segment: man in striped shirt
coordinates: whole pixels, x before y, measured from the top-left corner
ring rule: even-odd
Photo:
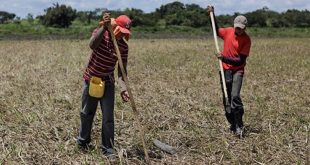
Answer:
[[[116,54],[112,40],[111,35],[108,30],[109,23],[111,25],[119,47],[126,74],[127,74],[128,45],[125,39],[129,40],[131,21],[127,16],[123,15],[120,16],[115,19],[111,19],[109,13],[105,13],[99,27],[95,29],[90,40],[90,44],[89,45],[92,51],[88,64],[83,75],[84,81],[82,100],[82,109],[80,113],[80,118],[81,122],[79,134],[77,138],[77,144],[82,147],[87,147],[91,140],[91,134],[92,124],[98,103],[99,101],[102,112],[102,130],[101,134],[102,142],[102,149],[104,154],[109,155],[113,153],[114,137],[114,109],[115,87],[114,72],[117,59]],[[101,78],[105,83],[103,96],[100,98],[93,97],[89,95],[89,82],[93,76]],[[118,68],[118,81],[120,86],[121,96],[124,102],[128,102],[129,98],[123,78],[121,74],[120,68]]]

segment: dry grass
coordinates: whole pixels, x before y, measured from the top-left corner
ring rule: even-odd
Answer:
[[[309,137],[310,117],[309,113],[310,97],[310,49],[309,45],[310,39],[253,39],[253,45],[246,72],[242,93],[243,100],[245,105],[245,124],[247,131],[245,139],[239,139],[227,132],[228,124],[223,115],[220,91],[217,60],[213,56],[214,49],[213,40],[185,40],[181,39],[169,40],[132,40],[129,63],[129,76],[142,121],[145,127],[147,145],[153,153],[151,158],[152,164],[305,164],[309,156]],[[85,153],[78,149],[74,140],[78,132],[79,120],[80,100],[82,87],[82,73],[89,57],[90,51],[87,46],[87,40],[61,40],[57,41],[0,41],[0,87],[0,164],[144,164],[141,156],[142,150],[132,112],[129,104],[123,105],[117,93],[115,116],[116,122],[116,148],[119,154],[118,159],[112,162],[103,156],[98,148],[100,144],[101,114],[97,112],[92,135],[94,148]],[[171,156],[160,151],[151,144],[153,137],[178,148],[178,155]]]

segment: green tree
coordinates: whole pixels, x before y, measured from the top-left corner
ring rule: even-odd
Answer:
[[[76,19],[80,20],[83,24],[88,25],[92,22],[90,21],[97,18],[96,15],[95,11],[79,11],[78,13],[77,11],[76,18]]]
[[[292,9],[288,10],[284,13],[283,14],[284,19],[288,22],[290,26],[295,27],[309,27],[310,25],[310,12],[308,10],[300,11],[295,9]]]
[[[216,18],[219,25],[219,26],[223,27],[232,26],[233,24],[234,16],[226,14],[227,15],[220,15]],[[234,15],[239,15],[239,13],[235,13]]]
[[[187,26],[196,27],[200,27],[207,26],[207,25],[209,21],[208,13],[207,13],[206,9],[201,8],[199,5],[195,4],[189,4],[185,5],[185,10],[182,12],[186,15],[185,16],[184,20],[183,25]]]
[[[158,9],[157,8],[154,15],[160,17],[158,18],[164,19],[167,25],[178,25],[194,27],[200,27],[207,26],[209,18],[207,13],[205,9],[196,4],[188,4],[184,5],[183,3],[177,1],[170,3],[163,5]]]
[[[175,2],[169,3],[165,5],[163,5],[158,9],[156,9],[156,11],[159,15],[162,19],[163,18],[168,15],[174,15],[174,14],[182,12],[185,8],[184,4],[180,2],[176,1]]]
[[[43,25],[53,27],[61,28],[65,28],[69,27],[72,23],[72,22],[76,17],[76,10],[71,8],[72,7],[64,5],[60,5],[57,3],[53,6],[46,9],[45,10],[45,15],[41,16],[40,15],[40,20]]]
[[[14,13],[10,13],[5,11],[0,11],[0,22],[1,24],[6,23],[9,21],[12,21],[15,17],[16,15]]]
[[[297,17],[296,23],[297,25],[297,27],[310,27],[310,11],[308,10],[304,10],[302,11],[301,11]]]
[[[141,25],[143,25],[143,23],[145,20],[143,18],[144,12],[142,10],[133,8],[129,9],[130,8],[127,8],[125,9],[123,14],[127,15],[128,16],[132,19],[132,25],[133,27]]]
[[[256,10],[257,11],[250,12],[245,14],[246,18],[247,16],[248,22],[248,26],[261,27],[266,27],[267,25],[267,14],[266,14],[269,9],[266,7],[264,7],[264,8]]]

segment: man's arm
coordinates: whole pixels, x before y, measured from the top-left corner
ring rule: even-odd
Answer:
[[[246,60],[247,56],[242,54],[241,54],[237,57],[226,57],[222,56],[222,61],[225,63],[236,66],[239,66],[244,64]]]
[[[120,88],[122,100],[125,102],[128,102],[130,98],[129,93],[128,95],[126,84],[124,80],[124,76],[123,78],[119,64],[118,67],[118,80]],[[127,58],[123,58],[122,56],[122,59],[123,63],[126,76],[127,76]]]
[[[95,35],[93,35],[90,39],[89,45],[92,50],[93,48],[93,50],[97,48],[100,44],[103,38],[104,34],[104,33],[106,30],[103,26],[99,28]]]
[[[103,38],[104,33],[107,29],[107,27],[110,23],[111,22],[110,15],[109,13],[104,13],[103,18],[103,19],[100,23],[100,27],[94,35],[93,34],[90,40],[89,45],[91,49],[96,49],[100,44]]]
[[[214,17],[215,28],[217,36],[218,36],[219,32],[219,26],[218,26],[216,18],[214,12],[212,13]],[[211,18],[210,16],[209,20],[211,28],[213,28],[212,25]]]
[[[212,12],[214,20],[216,33],[218,36],[219,32],[219,27],[217,23],[214,11],[214,7],[212,6],[208,6],[207,9],[207,11],[209,14],[210,15],[209,20],[211,28],[212,29],[213,28],[212,25],[211,18],[211,14],[210,16],[211,12]]]
[[[118,80],[120,88],[121,93],[122,92],[127,91],[126,85],[123,77],[122,74],[120,66],[118,64]],[[123,63],[126,76],[127,74],[127,60],[123,60]]]

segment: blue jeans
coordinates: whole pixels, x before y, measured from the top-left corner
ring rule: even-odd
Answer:
[[[244,112],[243,104],[240,95],[243,79],[243,73],[241,73],[237,71],[228,70],[224,70],[224,74],[226,83],[228,99],[230,111],[225,109],[225,115],[228,121],[231,125],[231,129],[234,131],[236,127],[243,127],[243,121],[242,119]],[[223,99],[224,108],[228,108],[226,106],[226,101],[224,96]]]
[[[81,123],[80,128],[79,135],[77,139],[77,143],[82,146],[85,146],[90,143],[91,139],[91,132],[93,120],[97,109],[98,102],[100,102],[100,105],[102,113],[102,132],[101,130],[102,149],[104,150],[113,148],[114,142],[114,107],[115,91],[115,87],[113,83],[106,82],[104,94],[102,98],[95,98],[90,96],[88,92],[89,92],[89,83],[85,81],[83,88],[82,103],[82,108],[80,114],[80,119]]]

